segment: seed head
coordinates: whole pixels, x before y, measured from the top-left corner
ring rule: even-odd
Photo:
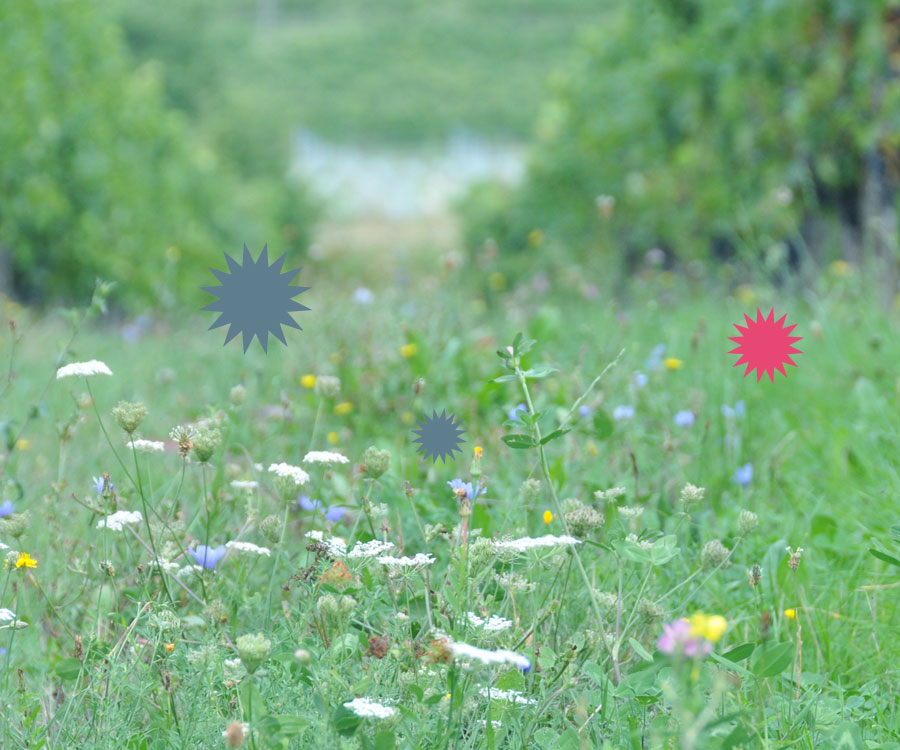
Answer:
[[[762,567],[758,564],[754,564],[748,571],[748,582],[751,587],[755,587],[760,581],[762,576]]]
[[[196,459],[201,463],[205,463],[209,461],[216,449],[221,443],[221,431],[217,428],[205,428],[197,432],[193,440],[193,453]]]
[[[341,382],[339,378],[335,376],[325,375],[320,375],[316,378],[315,387],[316,394],[326,398],[335,398],[340,392],[341,386]]]
[[[702,550],[701,557],[701,561],[703,569],[715,568],[723,565],[731,552],[717,538],[706,543]]]
[[[271,647],[271,642],[259,633],[254,635],[248,634],[239,637],[236,642],[236,646],[240,657],[249,674],[253,674],[258,668],[268,657]]]
[[[684,507],[685,511],[689,511],[703,500],[706,492],[705,488],[698,487],[688,482],[681,491],[680,495],[680,499]]]
[[[366,476],[375,479],[380,477],[387,472],[390,467],[391,453],[387,450],[380,450],[374,446],[369,446],[364,453],[363,460]]]
[[[741,510],[739,517],[739,534],[743,537],[748,535],[754,531],[759,525],[758,516],[754,512],[747,510]]]
[[[798,548],[794,551],[790,545],[786,549],[789,555],[789,559],[788,563],[790,568],[795,571],[798,569],[804,548]]]
[[[121,428],[131,436],[148,414],[147,409],[144,404],[137,402],[132,402],[120,401],[112,411],[112,415]]]

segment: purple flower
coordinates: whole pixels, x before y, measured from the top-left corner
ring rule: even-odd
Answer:
[[[196,548],[188,549],[187,552],[200,565],[209,570],[213,569],[226,553],[226,547],[223,545],[213,548],[205,545],[197,545]]]
[[[635,371],[633,377],[634,383],[637,388],[643,388],[647,384],[648,380],[647,375],[639,371]]]
[[[326,520],[337,522],[342,519],[346,512],[346,508],[342,506],[331,506],[324,508],[320,500],[312,499],[305,494],[301,494],[298,501],[301,509],[309,511],[315,511],[319,510],[323,512]]]
[[[738,483],[743,487],[745,487],[752,481],[753,475],[753,464],[748,462],[743,466],[737,469],[732,479],[734,481]]]
[[[9,500],[5,500],[0,506],[0,518],[8,516],[15,512],[16,506]]]
[[[464,490],[467,498],[470,500],[474,501],[484,488],[481,482],[473,486],[473,482],[464,482],[460,478],[456,478],[446,483],[455,491],[458,490]]]
[[[512,421],[521,421],[518,417],[518,412],[527,412],[527,405],[524,403],[520,403],[515,407],[508,412],[508,419]]]
[[[589,416],[591,412],[591,408],[586,405],[579,406],[579,412],[580,416],[585,417]]]
[[[614,419],[618,421],[630,419],[634,417],[635,411],[633,407],[629,405],[620,405],[615,407],[612,414]]]
[[[104,479],[101,475],[101,477],[92,477],[94,484],[93,486],[99,496],[103,491]]]
[[[682,618],[663,626],[663,632],[658,639],[657,647],[660,652],[671,655],[679,653],[689,658],[694,658],[698,656],[704,656],[710,653],[712,646],[710,642],[702,638],[694,638],[690,637],[691,626],[687,619]]]
[[[693,412],[686,410],[682,410],[677,413],[674,418],[675,424],[684,427],[690,426],[694,423],[695,419]]]

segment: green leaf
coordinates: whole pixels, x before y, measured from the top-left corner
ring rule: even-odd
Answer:
[[[756,647],[756,643],[750,642],[735,647],[722,654],[723,657],[733,662],[741,661],[749,657]]]
[[[862,750],[863,743],[859,727],[855,723],[849,722],[845,722],[838,726],[831,738],[830,750]]]
[[[548,365],[539,365],[524,371],[523,374],[526,379],[541,379],[546,377],[553,373],[558,371],[557,369]]]
[[[424,696],[424,692],[422,688],[417,685],[413,684],[407,685],[407,690],[416,697],[417,701],[421,702]]]
[[[267,713],[266,705],[264,701],[253,681],[248,679],[242,683],[240,688],[242,708],[245,713],[249,711],[253,717],[264,717]]]
[[[604,440],[610,437],[614,431],[614,425],[612,421],[606,413],[602,409],[598,409],[594,414],[593,419],[594,437],[599,440]]]
[[[793,661],[794,644],[789,642],[774,644],[765,644],[754,652],[751,666],[751,670],[757,677],[764,678],[778,675],[788,667]]]
[[[540,444],[544,445],[558,438],[563,436],[572,430],[568,428],[564,428],[562,429],[558,429],[542,437]]]
[[[651,563],[650,553],[632,541],[626,540],[622,540],[615,545],[618,553],[624,558],[632,562],[643,563]]]
[[[874,548],[870,548],[869,553],[876,558],[895,566],[900,567],[900,559],[883,552]]]
[[[332,717],[332,721],[336,731],[341,735],[347,737],[352,736],[357,730],[361,722],[359,717],[349,709],[344,706],[342,701],[335,710]]]
[[[526,449],[536,447],[536,442],[532,436],[519,433],[514,433],[503,436],[503,440],[511,449]]]
[[[502,383],[509,382],[513,381],[517,379],[517,374],[506,374],[498,377],[492,380],[491,382],[498,383]]]
[[[525,338],[522,333],[518,333],[514,339],[513,346],[516,356],[521,357],[530,352],[536,343],[534,339]]]
[[[54,671],[59,678],[64,680],[68,680],[77,678],[81,672],[82,664],[78,659],[72,658],[67,658],[59,661],[55,666]]]
[[[629,637],[628,642],[634,650],[644,661],[651,662],[653,661],[653,656],[647,651],[645,647],[632,637]]]
[[[680,549],[677,543],[677,539],[675,535],[667,535],[657,540],[649,551],[650,555],[650,560],[653,565],[662,565],[672,559],[680,553]]]
[[[393,732],[386,730],[376,733],[374,743],[375,750],[394,750],[395,746],[395,736]]]

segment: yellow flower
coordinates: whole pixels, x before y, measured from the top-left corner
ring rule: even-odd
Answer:
[[[796,615],[796,610],[792,608],[788,609],[784,609],[784,613],[787,618],[792,620],[795,619]]]
[[[691,624],[690,635],[692,637],[699,635],[712,642],[717,642],[722,636],[727,628],[727,622],[725,618],[719,615],[714,615],[708,616],[701,612],[697,612],[687,621]]]
[[[480,446],[476,446],[474,449],[474,457],[476,460],[481,459],[481,458],[483,454],[483,448]]]
[[[549,524],[553,519],[553,515],[551,511],[549,510],[545,510],[543,514],[543,519],[545,524]]]
[[[502,291],[506,285],[505,275],[500,272],[494,272],[490,274],[488,281],[490,289],[496,292]]]
[[[330,431],[327,436],[328,441],[333,445],[338,443],[339,439],[338,433],[334,431]]]
[[[311,389],[315,387],[316,381],[316,376],[312,374],[304,374],[300,379],[300,383],[304,388]]]
[[[28,451],[31,449],[32,445],[31,441],[21,438],[16,441],[16,446],[19,450],[24,451]]]
[[[672,357],[664,359],[664,366],[669,370],[676,370],[681,369],[683,365],[683,361],[680,359]]]
[[[171,653],[174,649],[176,644],[172,643],[168,643],[166,644],[165,645],[165,649],[167,653]]]
[[[352,412],[353,408],[353,404],[347,400],[336,405],[334,409],[335,414],[342,416],[346,415]]]
[[[17,559],[15,564],[16,568],[26,567],[29,568],[37,568],[37,561],[28,554],[23,552],[18,555]]]
[[[406,411],[401,414],[401,420],[403,424],[408,425],[413,422],[414,416],[410,411]]]
[[[539,246],[542,242],[544,238],[544,233],[539,229],[533,229],[528,235],[528,240],[529,244],[535,247]]]
[[[418,349],[416,343],[409,343],[400,347],[400,353],[402,357],[406,358],[410,358],[416,354]]]

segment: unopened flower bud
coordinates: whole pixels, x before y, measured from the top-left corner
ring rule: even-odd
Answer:
[[[363,460],[366,476],[375,479],[380,477],[387,472],[390,467],[391,453],[387,450],[380,450],[374,446],[369,446],[364,453]]]
[[[147,409],[144,404],[121,401],[112,409],[112,415],[121,428],[130,435],[132,435],[147,415]]]
[[[246,401],[247,391],[245,385],[239,384],[231,388],[229,398],[232,405],[239,406]]]
[[[253,674],[258,668],[268,657],[271,646],[271,642],[261,634],[248,634],[239,637],[236,641],[236,646],[241,659],[249,674]]]
[[[341,383],[339,378],[335,376],[325,375],[320,375],[316,378],[315,387],[316,394],[326,398],[334,398],[340,393]]]
[[[730,551],[717,538],[706,543],[703,548],[701,554],[701,561],[702,567],[706,569],[719,567],[725,563],[728,558]]]
[[[748,510],[741,510],[739,517],[739,534],[743,537],[753,532],[759,525],[758,515]]]

